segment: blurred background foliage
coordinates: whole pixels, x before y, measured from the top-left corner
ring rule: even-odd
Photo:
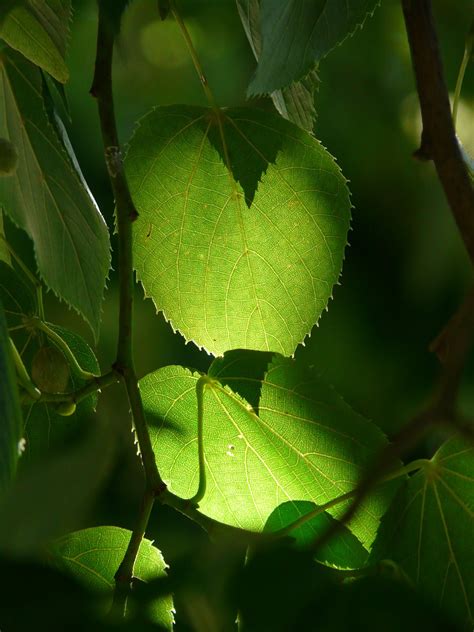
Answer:
[[[366,26],[321,62],[315,134],[337,159],[352,191],[353,219],[343,272],[328,309],[296,355],[318,368],[356,410],[378,423],[389,435],[410,419],[429,397],[439,366],[427,347],[458,306],[472,278],[470,266],[431,163],[418,162],[411,157],[419,142],[421,125],[407,41],[399,0],[384,0]],[[207,104],[176,24],[170,19],[160,22],[156,0],[135,0],[126,12],[115,57],[114,77],[117,115],[121,140],[127,142],[136,121],[155,105],[176,103]],[[113,202],[104,165],[96,105],[88,93],[93,73],[97,18],[95,0],[76,0],[68,60],[72,76],[66,88],[71,118],[68,127],[82,170],[113,232]],[[242,105],[255,65],[233,0],[180,0],[180,6],[219,105]],[[98,414],[111,416],[122,438],[122,454],[107,487],[86,524],[112,524],[131,528],[142,488],[139,462],[131,446],[127,404],[120,389],[112,388],[103,395]],[[174,332],[137,287],[135,310],[135,355],[139,376],[166,364],[179,364],[205,370],[212,358]],[[433,1],[448,88],[452,94],[472,14],[472,0]],[[199,529],[167,507],[156,507],[147,537],[156,540],[173,572],[173,563],[193,555],[207,540]],[[118,296],[116,275],[112,270],[106,295],[98,357],[104,371],[114,359],[117,333]],[[474,69],[471,63],[465,78],[457,130],[466,148],[474,155]],[[46,300],[46,319],[80,332],[92,343],[90,332],[78,317],[48,293]],[[474,363],[470,363],[461,387],[461,405],[466,414],[474,414]],[[201,572],[201,584],[210,595],[217,588],[216,573],[223,563],[212,560],[207,580]],[[201,595],[193,596],[195,613],[199,611],[206,622],[210,604]],[[9,225],[7,229],[31,262],[28,242]],[[273,108],[270,99],[249,102],[252,107]]]

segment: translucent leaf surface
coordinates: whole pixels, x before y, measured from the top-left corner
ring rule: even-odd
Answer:
[[[319,81],[316,71],[312,70],[305,78],[281,90],[277,90],[271,93],[271,97],[276,108],[281,115],[309,132],[313,130],[316,113],[314,102],[314,97]],[[260,11],[260,0],[236,0],[239,13],[244,29],[256,59],[260,58],[261,50]]]
[[[309,332],[326,306],[341,269],[350,215],[349,195],[345,180],[335,162],[318,141],[279,116],[252,109],[229,109],[222,112],[223,145],[216,114],[209,109],[189,106],[170,106],[156,109],[142,120],[132,140],[126,161],[127,176],[140,215],[134,226],[134,254],[138,277],[158,308],[184,336],[216,355],[233,348],[271,350],[290,355]]]
[[[97,402],[97,396],[95,392],[79,403],[74,414],[66,417],[57,413],[51,404],[41,403],[28,404],[24,409],[25,450],[21,460],[21,465],[29,464],[45,457],[51,448],[55,449],[66,446],[68,441],[72,442],[77,435],[89,428],[89,421]],[[61,328],[50,325],[50,327],[64,339],[80,364],[81,368],[94,374],[98,375],[100,372],[97,360],[89,345],[77,334]],[[69,384],[66,390],[76,390],[87,383],[71,373]]]
[[[41,73],[18,54],[2,52],[0,59],[0,100],[6,105],[0,116],[0,135],[12,140],[18,148],[19,162],[15,175],[0,179],[0,206],[16,224],[25,230],[33,240],[39,270],[46,284],[61,298],[83,315],[97,336],[100,319],[101,304],[106,278],[110,264],[110,248],[107,227],[90,193],[73,168],[68,156],[49,123],[43,106]]]
[[[472,545],[474,530],[474,449],[455,437],[445,443],[433,457],[431,465],[412,476],[395,497],[389,511],[383,520],[374,548],[373,559],[390,558],[397,562],[412,580],[422,591],[463,621],[467,629],[472,629],[474,606],[474,549]]]
[[[239,372],[239,364],[253,362],[263,368],[258,353],[235,351],[212,364],[209,374],[222,382],[205,389],[204,404],[204,449],[207,471],[207,486],[205,496],[199,504],[201,511],[219,521],[255,531],[262,530],[271,513],[282,504],[294,501],[309,501],[319,505],[355,488],[365,467],[385,442],[384,436],[378,428],[357,414],[330,388],[326,386],[310,371],[293,360],[275,355],[261,379]],[[184,497],[190,497],[196,492],[198,483],[196,382],[199,376],[181,367],[166,367],[145,377],[140,384],[145,408],[160,471],[174,492]],[[387,507],[397,483],[379,487],[348,526],[367,549],[374,539],[380,519]],[[338,517],[347,505],[342,504],[330,510],[331,516]],[[249,401],[241,397],[245,386]]]
[[[261,0],[261,18],[262,50],[256,73],[248,89],[250,95],[270,93],[305,77],[324,56],[362,25],[368,14],[374,11],[380,0]]]
[[[69,73],[64,59],[69,36],[69,25],[71,14],[71,0],[30,0],[21,3],[10,12],[0,30],[0,36],[13,48],[19,51],[28,59],[48,72],[59,81],[63,83],[68,80]]]
[[[89,589],[107,593],[111,602],[114,585],[114,575],[124,555],[132,533],[128,530],[112,526],[103,526],[86,529],[65,535],[49,548],[53,556],[53,563],[72,575]],[[167,567],[161,553],[150,540],[143,538],[134,567],[134,577],[144,582],[165,576]],[[165,628],[171,630],[173,626],[173,605],[171,597],[162,597],[151,604],[154,622],[159,624]]]
[[[0,495],[8,488],[15,474],[18,458],[19,441],[21,437],[21,413],[18,398],[18,393],[13,362],[11,356],[7,327],[3,307],[0,301]]]

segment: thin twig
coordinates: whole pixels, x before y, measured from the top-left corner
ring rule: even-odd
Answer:
[[[115,117],[112,83],[112,66],[115,35],[113,26],[109,19],[103,2],[99,1],[99,12],[95,74],[90,92],[97,100],[106,163],[117,210],[119,297],[119,329],[116,360],[113,367],[122,377],[127,392],[142,459],[146,484],[142,506],[138,520],[133,532],[123,561],[116,574],[116,585],[115,606],[122,605],[124,615],[126,599],[133,575],[133,569],[139,546],[145,532],[155,496],[167,489],[160,476],[147,427],[133,359],[132,331],[133,297],[134,289],[132,239],[132,224],[138,216],[128,185],[124,170]]]
[[[76,390],[63,393],[53,393],[41,392],[40,398],[33,400],[37,403],[78,403],[93,393],[101,390],[119,381],[119,375],[114,371],[112,370],[100,376],[95,376],[91,379],[83,386]]]
[[[423,124],[422,144],[416,155],[421,158],[433,160],[452,213],[460,232],[471,261],[474,266],[474,191],[456,136],[450,108],[449,96],[444,79],[443,70],[431,8],[431,0],[402,0],[403,10],[420,104]]]

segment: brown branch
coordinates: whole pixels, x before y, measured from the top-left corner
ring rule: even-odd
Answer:
[[[402,0],[403,11],[416,81],[421,110],[423,125],[422,144],[416,155],[421,158],[433,160],[448,202],[472,263],[474,266],[474,191],[458,144],[452,119],[448,93],[445,82],[431,7],[431,0]]]

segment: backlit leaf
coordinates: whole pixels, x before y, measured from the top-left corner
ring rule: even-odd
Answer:
[[[6,18],[4,24],[0,26],[0,36],[13,48],[22,53],[25,57],[51,74],[54,78],[63,83],[68,80],[69,74],[65,61],[65,56],[69,35],[69,24],[71,16],[71,0],[25,0],[12,9]]]
[[[261,366],[258,353],[235,351],[216,361],[208,374],[222,383],[205,388],[204,405],[204,450],[207,472],[207,486],[205,495],[199,506],[202,512],[222,522],[255,531],[262,530],[271,513],[280,505],[293,501],[307,501],[320,505],[355,488],[364,470],[386,441],[380,430],[352,410],[335,391],[324,385],[314,373],[290,359],[275,355],[267,366],[261,380],[238,372],[239,363],[243,356]],[[140,383],[146,413],[160,471],[174,492],[183,497],[192,497],[198,487],[196,382],[199,376],[181,367],[165,367],[145,377]],[[348,526],[367,550],[374,540],[380,519],[386,509],[398,484],[394,483],[378,487]],[[336,519],[348,504],[343,502],[329,511]],[[242,397],[244,387],[252,403]]]
[[[61,298],[83,315],[97,337],[103,292],[110,263],[109,238],[106,225],[89,191],[75,171],[64,149],[50,125],[43,105],[41,73],[18,54],[2,52],[0,56],[0,100],[6,105],[0,120],[0,135],[12,140],[18,148],[19,162],[15,175],[0,179],[0,206],[16,224],[25,230],[33,240],[39,271],[46,284]]]
[[[128,180],[140,215],[134,226],[134,250],[137,275],[155,305],[187,339],[217,355],[233,348],[269,350],[291,355],[309,332],[326,306],[341,269],[350,216],[349,195],[345,180],[335,162],[318,141],[279,116],[254,109],[231,109],[222,111],[223,146],[216,113],[206,107],[172,106],[155,109],[142,120],[132,139],[126,162]]]
[[[106,594],[108,603],[103,605],[107,611],[110,606],[114,587],[114,575],[123,558],[129,542],[131,534],[128,530],[112,526],[103,526],[86,529],[67,534],[50,546],[50,551],[53,557],[52,562],[62,570],[70,574],[92,591],[99,591]],[[134,577],[144,582],[157,578],[165,576],[167,567],[161,553],[149,539],[143,539],[138,553],[134,569]],[[153,621],[170,630],[173,626],[173,605],[171,597],[161,597],[150,604]]]
[[[450,611],[452,615],[462,620],[467,630],[472,628],[474,605],[474,549],[472,545],[474,529],[474,449],[459,439],[453,438],[446,442],[435,455],[428,466],[411,477],[395,497],[390,509],[384,518],[374,548],[373,559],[388,558],[398,563],[420,590]]]
[[[262,50],[256,73],[248,89],[249,95],[270,93],[305,77],[321,59],[362,25],[368,14],[373,13],[380,0],[261,0],[261,20]]]

